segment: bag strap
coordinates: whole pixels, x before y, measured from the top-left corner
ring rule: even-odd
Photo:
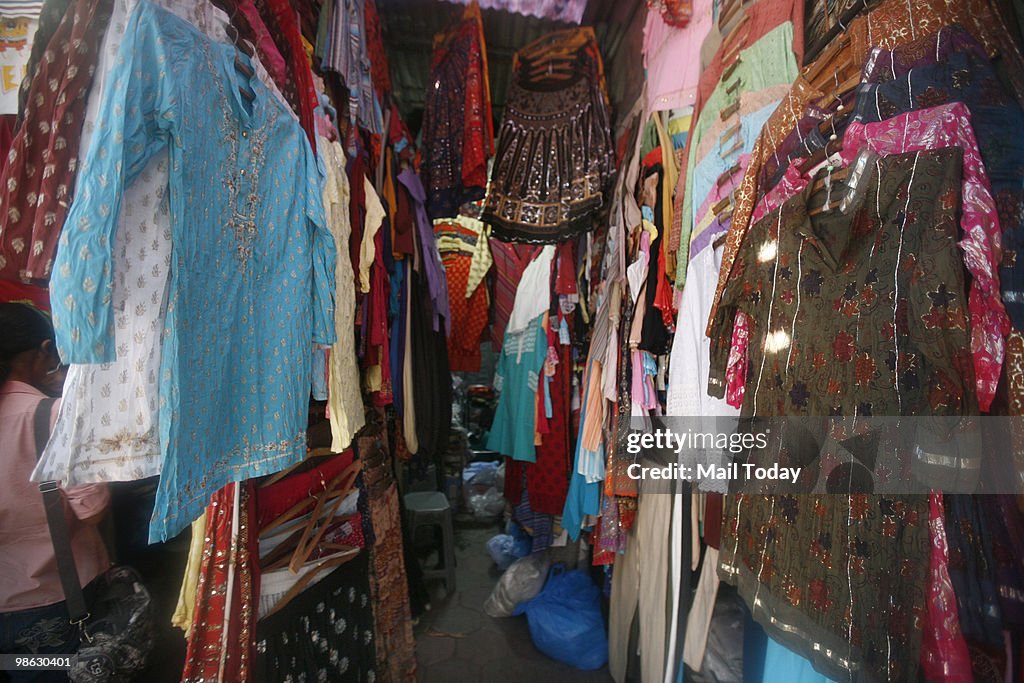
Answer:
[[[43,500],[60,579],[71,623],[82,626],[89,616],[72,551],[64,508],[63,498],[58,487],[58,482],[50,480],[40,483],[39,487]],[[55,398],[41,400],[36,409],[34,419],[34,430],[37,449],[37,459],[40,458],[50,435],[50,417]]]

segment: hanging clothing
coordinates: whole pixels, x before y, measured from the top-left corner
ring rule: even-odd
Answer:
[[[493,307],[491,327],[492,348],[497,351],[502,348],[506,328],[515,303],[517,290],[524,271],[529,264],[541,251],[541,247],[528,245],[510,243],[491,239],[490,244],[494,264]]]
[[[990,29],[1003,23],[988,0],[970,0],[966,2],[947,2],[943,0],[885,0],[869,12],[862,14],[852,21],[846,33],[850,38],[849,53],[853,62],[862,64],[873,47],[894,49],[952,24],[961,24],[982,44],[989,55],[1004,54],[1018,78],[1024,78],[1024,62],[1016,45],[1004,38],[1005,32]],[[727,240],[715,298],[715,307],[708,322],[707,334],[714,337],[713,319],[723,292],[731,275],[736,254],[743,242],[756,201],[768,189],[759,185],[758,177],[765,160],[774,153],[776,147],[790,132],[812,102],[819,102],[827,97],[822,85],[811,83],[801,76],[794,81],[790,93],[766,124],[754,148],[750,165],[736,194],[732,225]],[[827,68],[823,73],[831,75]]]
[[[392,475],[391,462],[387,455],[387,444],[380,441],[380,436],[386,436],[376,422],[371,431],[378,431],[375,435],[360,438],[357,445],[363,464],[368,512],[364,517],[372,522],[372,534],[367,539],[372,545],[371,599],[378,666],[376,670],[390,672],[386,679],[395,681],[406,680],[414,675],[416,665],[413,632],[401,528],[401,517],[398,487]],[[374,417],[379,418],[381,413],[375,412]]]
[[[300,460],[305,452],[310,342],[333,343],[334,239],[323,224],[321,177],[299,127],[256,78],[242,84],[234,66],[237,52],[232,46],[213,44],[189,24],[148,2],[140,2],[129,22],[112,80],[117,84],[106,93],[99,118],[108,125],[96,135],[62,242],[52,286],[57,340],[62,357],[72,362],[110,362],[117,357],[112,341],[111,268],[112,238],[124,185],[131,184],[144,163],[166,145],[169,152],[172,253],[160,378],[160,439],[166,452],[151,530],[152,540],[165,540],[187,526],[205,506],[211,492],[230,480],[268,474]],[[256,94],[254,102],[246,105],[237,90],[243,84]],[[209,234],[210,211],[220,216],[214,223],[226,227],[217,234]],[[209,306],[210,291],[223,295],[217,306]],[[241,431],[223,431],[223,424],[245,425]],[[272,265],[294,260],[296,265],[286,270]],[[262,355],[264,351],[281,360],[272,364]],[[173,68],[157,68],[167,60]],[[166,55],[173,44],[174,60]]]
[[[192,620],[193,626],[189,634],[182,679],[183,683],[201,683],[224,680],[240,681],[263,680],[253,676],[254,646],[259,589],[258,536],[253,517],[255,506],[251,504],[252,482],[229,484],[213,494],[206,512],[206,525]]]
[[[44,55],[54,35],[64,18],[72,0],[45,0],[38,12],[36,33],[32,38],[31,50],[28,61],[25,66],[25,72],[19,86],[18,99],[18,109],[14,133],[24,124],[27,113],[27,102],[33,82],[39,73]]]
[[[862,86],[859,91],[856,113],[858,121],[867,124],[890,119],[906,112],[916,111],[953,102],[962,102],[970,111],[970,121],[994,198],[1003,237],[1003,257],[999,266],[999,282],[1007,311],[1016,328],[1024,328],[1024,259],[1017,257],[1018,252],[1024,252],[1024,189],[1020,179],[1024,172],[1024,142],[1017,136],[1006,136],[1005,131],[1024,125],[1024,112],[1003,90],[990,62],[974,50],[965,50],[948,56],[945,61],[915,69],[894,80]]]
[[[970,112],[961,104],[957,103],[910,112],[881,122],[869,124],[850,123],[844,133],[843,148],[838,152],[845,166],[853,166],[860,151],[866,149],[879,154],[888,154],[956,147],[963,149],[961,238],[958,243],[963,253],[964,263],[972,278],[968,294],[968,308],[971,324],[971,346],[979,407],[987,412],[994,397],[1001,373],[1010,323],[1000,297],[998,271],[1002,249],[1001,227],[985,168],[973,132]],[[800,173],[798,163],[794,163],[780,182],[759,201],[753,219],[758,220],[807,186],[809,179]]]
[[[923,672],[929,681],[966,681],[972,679],[970,658],[964,637],[960,628],[956,597],[949,573],[949,551],[945,526],[945,517],[942,493],[932,492],[929,496],[930,551],[927,608],[922,645],[921,663]]]
[[[743,278],[730,286],[717,315],[723,316],[742,308],[751,320],[750,360],[754,375],[746,390],[744,415],[808,415],[971,414],[977,410],[972,367],[961,367],[960,354],[969,355],[962,258],[955,245],[962,151],[956,147],[942,150],[881,157],[860,181],[868,186],[847,212],[827,212],[812,220],[807,215],[810,186],[756,225],[742,251]],[[726,336],[712,339],[712,380],[708,390],[722,397],[732,329],[722,323]],[[899,265],[916,252],[933,264],[927,273],[909,272]],[[906,201],[896,195],[910,183]],[[926,232],[917,226],[935,226]]]
[[[164,326],[171,246],[170,199],[168,193],[168,158],[155,154],[124,192],[116,229],[117,243],[113,251],[112,297],[114,316],[114,343],[118,351],[114,362],[99,364],[71,364],[65,382],[60,412],[50,439],[34,474],[38,480],[55,479],[71,485],[90,482],[136,480],[160,474],[164,455],[159,436],[159,378],[161,363],[161,335]],[[110,28],[104,37],[87,106],[78,157],[86,160],[99,120],[101,102],[112,85],[110,75],[125,35],[120,30],[128,20],[134,0],[114,0]],[[194,25],[213,41],[226,42],[226,16],[207,0],[160,0],[156,4]]]
[[[473,261],[473,252],[466,249],[475,250],[477,234],[454,223],[435,224],[435,230],[448,285],[449,305],[452,317],[451,332],[448,338],[448,351],[449,363],[451,371],[476,372],[480,370],[481,356],[480,343],[488,320],[489,303],[486,288],[478,287],[468,297],[466,292]],[[461,235],[462,239],[456,238],[465,248],[457,246],[450,236]],[[449,247],[443,246],[442,240],[448,240]]]
[[[677,289],[684,285],[689,257],[689,244],[695,216],[694,206],[699,207],[704,200],[704,196],[698,196],[693,171],[697,165],[697,149],[700,145],[706,132],[720,116],[723,111],[740,103],[739,94],[741,90],[757,91],[782,83],[792,82],[798,74],[798,68],[792,51],[794,30],[792,23],[784,22],[739,53],[738,61],[728,77],[724,77],[710,94],[688,138],[687,144],[689,149],[685,168],[692,170],[680,175],[680,183],[685,175],[685,184],[677,187],[678,214],[682,214],[680,226],[675,283]],[[682,201],[678,198],[682,189]]]
[[[24,115],[27,125],[20,126],[16,132],[0,182],[0,277],[15,280],[45,280],[50,277],[58,241],[72,198],[80,161],[78,155],[87,98],[96,68],[101,41],[98,37],[105,33],[112,12],[113,0],[76,0],[65,14],[46,47],[50,58],[41,60],[27,92]]]
[[[535,41],[517,53],[513,79],[508,92],[491,175],[491,182],[481,219],[490,224],[497,239],[535,243],[555,243],[591,229],[591,217],[602,205],[613,168],[609,105],[604,91],[603,68],[591,28],[560,31]],[[572,75],[549,76],[548,68],[556,59],[547,50],[559,54]]]
[[[252,0],[235,0],[239,15],[238,20],[243,21],[247,24],[261,62],[265,65],[278,88],[287,91],[290,77],[286,62]]]
[[[693,106],[696,100],[696,89],[700,74],[699,54],[702,42],[712,23],[713,5],[712,0],[696,0],[693,4],[691,18],[684,28],[668,24],[659,12],[649,11],[645,20],[643,51],[646,75],[645,112],[651,112]]]
[[[493,127],[487,73],[486,51],[479,6],[474,3],[467,7],[459,21],[445,33],[435,36],[429,83],[425,97],[422,134],[424,158],[422,167],[428,195],[427,208],[432,219],[456,216],[462,204],[484,198],[487,181],[487,161],[493,150]]]
[[[551,405],[551,416],[547,419],[546,432],[541,437],[541,443],[535,446],[535,463],[526,465],[526,479],[532,508],[537,512],[552,515],[561,515],[567,494],[571,447],[573,443],[570,420],[571,366],[571,348],[567,345],[557,345],[558,362],[554,365],[554,373],[547,379]],[[550,354],[557,336],[553,330],[548,330],[548,353]]]
[[[319,103],[314,84],[312,71],[303,46],[303,40],[294,11],[289,0],[255,0],[255,4],[272,35],[288,66],[290,78],[285,83],[284,92],[306,136],[310,148],[315,158],[316,152],[316,130],[314,118],[314,112]]]
[[[410,307],[409,332],[411,344],[409,353],[412,357],[412,387],[406,390],[406,401],[411,395],[414,407],[417,448],[411,451],[415,454],[437,459],[438,464],[448,448],[452,409],[452,381],[448,361],[445,330],[435,327],[436,319],[432,314],[431,293],[422,274],[413,269],[408,274],[410,285]]]
[[[696,123],[702,118],[716,118],[704,116],[703,111],[712,93],[719,85],[728,69],[741,58],[741,54],[783,24],[788,23],[793,27],[793,41],[776,58],[791,52],[799,65],[803,61],[804,3],[799,0],[760,0],[743,8],[743,18],[732,32],[723,38],[715,21],[702,49],[702,54],[713,44],[720,41],[719,46],[701,70],[697,90],[697,96],[692,116]],[[683,162],[677,182],[674,201],[675,205],[674,218],[668,233],[668,250],[674,254],[682,245],[685,249],[682,231],[684,217],[680,215],[688,169],[685,161],[689,156],[689,151],[684,149]],[[758,89],[747,86],[748,91]],[[687,147],[691,144],[688,136]]]
[[[488,437],[487,448],[507,456],[532,463],[536,461],[535,438],[535,422],[536,402],[541,370],[547,355],[547,336],[544,329],[545,315],[532,319],[525,328],[518,332],[506,334],[500,357],[495,372],[495,385],[500,394],[491,429]]]
[[[973,372],[969,362],[962,259],[955,246],[962,152],[957,148],[884,157],[857,182],[867,185],[847,211],[807,218],[809,191],[805,190],[753,227],[736,262],[738,278],[731,283],[717,315],[732,318],[738,305],[751,318],[752,385],[748,385],[743,410],[744,415],[871,415],[974,414]],[[922,632],[915,622],[926,606],[928,503],[922,496],[757,496],[742,494],[729,498],[722,530],[720,577],[737,586],[754,613],[776,639],[812,661],[825,674],[841,680],[861,673],[885,680],[912,680],[917,673]],[[712,374],[721,380],[730,340],[712,339]],[[932,266],[926,270],[905,266],[922,258]],[[846,636],[852,628],[860,635],[855,644]],[[885,621],[874,618],[884,609]]]
[[[336,333],[336,343],[330,348],[329,367],[328,413],[331,423],[332,451],[339,452],[349,447],[356,434],[366,422],[357,358],[355,335],[356,284],[348,247],[351,231],[349,205],[350,198],[348,178],[345,172],[345,155],[339,142],[329,142],[320,138],[321,154],[328,174],[324,187],[325,222],[334,235],[336,249],[334,326]]]
[[[376,642],[375,637],[367,552],[360,552],[355,558],[332,570],[324,577],[298,595],[279,611],[259,621],[255,629],[256,652],[255,681],[283,681],[315,676],[320,680],[340,680],[370,683],[377,679]]]
[[[365,20],[365,0],[333,0],[320,11],[330,10],[326,44],[323,48],[322,69],[340,74],[349,91],[349,110],[350,123],[353,129],[358,125],[375,134],[381,134],[383,130],[383,116],[381,107],[374,91]]]
[[[1007,66],[1007,75],[1019,104],[1024,107],[1024,58],[995,4],[987,0],[969,0],[957,2],[942,0],[886,0],[868,12],[857,17],[849,26],[850,50],[858,62],[866,60],[872,48],[895,49],[920,37],[935,33],[942,27],[959,24],[983,45],[989,56],[999,55]]]
[[[416,226],[416,242],[419,248],[419,262],[428,290],[434,331],[441,330],[446,333],[450,331],[451,321],[448,299],[448,286],[430,221],[425,208],[426,192],[418,176],[410,169],[405,169],[397,178],[408,191],[412,199]]]

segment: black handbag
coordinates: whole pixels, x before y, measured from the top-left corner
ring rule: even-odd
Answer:
[[[73,557],[62,496],[55,481],[47,481],[38,485],[42,494],[61,583],[71,624],[80,628],[81,642],[68,674],[74,683],[116,683],[130,680],[144,668],[154,642],[151,597],[134,568],[122,565],[112,567],[94,581],[95,592],[91,605],[87,605]],[[40,401],[35,414],[34,424],[37,449],[41,453],[49,437],[49,419],[54,399]]]

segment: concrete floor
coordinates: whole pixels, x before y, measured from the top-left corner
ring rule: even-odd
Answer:
[[[418,678],[425,683],[455,683],[484,681],[488,683],[611,683],[606,669],[587,672],[578,670],[550,659],[533,646],[525,616],[497,619],[486,615],[482,607],[501,575],[488,554],[484,544],[499,531],[497,526],[464,525],[456,523],[457,590],[446,597],[442,581],[431,582],[432,609],[423,614],[415,628]]]

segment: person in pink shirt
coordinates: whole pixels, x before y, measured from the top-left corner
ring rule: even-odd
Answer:
[[[79,630],[69,620],[39,486],[29,480],[38,452],[34,429],[36,410],[47,400],[51,427],[55,419],[64,376],[49,319],[38,310],[24,303],[1,303],[0,308],[0,479],[5,485],[0,501],[0,654],[73,654],[79,648]],[[79,576],[88,602],[91,582],[109,567],[107,552],[96,526],[106,512],[110,499],[106,484],[94,484],[63,490],[70,538]],[[9,673],[13,682],[68,680],[65,671],[26,671]]]

